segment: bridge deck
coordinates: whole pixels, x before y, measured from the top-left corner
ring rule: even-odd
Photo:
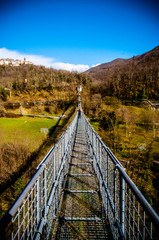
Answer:
[[[68,174],[66,184],[64,191],[64,197],[61,209],[59,221],[57,228],[56,236],[53,237],[56,239],[111,239],[110,232],[103,213],[102,206],[102,201],[99,192],[99,188],[95,174],[93,169],[92,158],[89,147],[87,137],[83,128],[82,120],[80,118],[78,126],[71,157],[70,159],[69,166]]]

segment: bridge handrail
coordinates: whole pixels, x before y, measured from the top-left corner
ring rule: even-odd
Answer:
[[[159,103],[151,102],[150,100],[146,99],[133,99],[133,101],[144,101],[148,102],[151,106],[156,106],[154,105],[158,106],[159,104]]]

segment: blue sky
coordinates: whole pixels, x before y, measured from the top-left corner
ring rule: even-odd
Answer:
[[[0,35],[0,58],[10,57],[11,58],[21,58],[25,57],[29,60],[37,64],[72,70],[83,71],[94,65],[107,62],[119,58],[128,58],[148,51],[159,45],[159,5],[156,1],[136,0],[85,0],[30,0],[26,1],[20,0],[3,0],[0,4],[0,24],[1,28]]]

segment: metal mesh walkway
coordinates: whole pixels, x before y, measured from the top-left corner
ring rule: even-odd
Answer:
[[[69,164],[67,179],[64,191],[64,197],[60,214],[59,222],[56,234],[55,239],[110,239],[110,235],[106,224],[105,217],[102,210],[102,202],[101,198],[99,194],[99,188],[95,174],[93,168],[92,162],[92,158],[88,143],[88,140],[85,133],[84,125],[81,118],[79,121],[73,147]]]

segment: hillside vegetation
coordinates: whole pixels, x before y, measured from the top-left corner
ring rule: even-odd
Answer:
[[[146,98],[155,100],[159,100],[159,45],[157,47],[150,51],[138,56],[128,59],[117,59],[109,63],[102,64],[96,67],[89,69],[86,73],[94,79],[92,89],[93,92],[100,92],[103,96],[107,95],[108,96],[114,96],[123,101],[129,99],[137,99]]]
[[[18,101],[53,100],[70,100],[76,98],[76,90],[77,84],[81,83],[87,85],[91,81],[89,76],[85,76],[84,74],[72,73],[66,71],[62,71],[51,69],[46,68],[42,66],[27,65],[23,65],[15,67],[2,65],[0,68],[0,101],[7,101],[11,102]]]

